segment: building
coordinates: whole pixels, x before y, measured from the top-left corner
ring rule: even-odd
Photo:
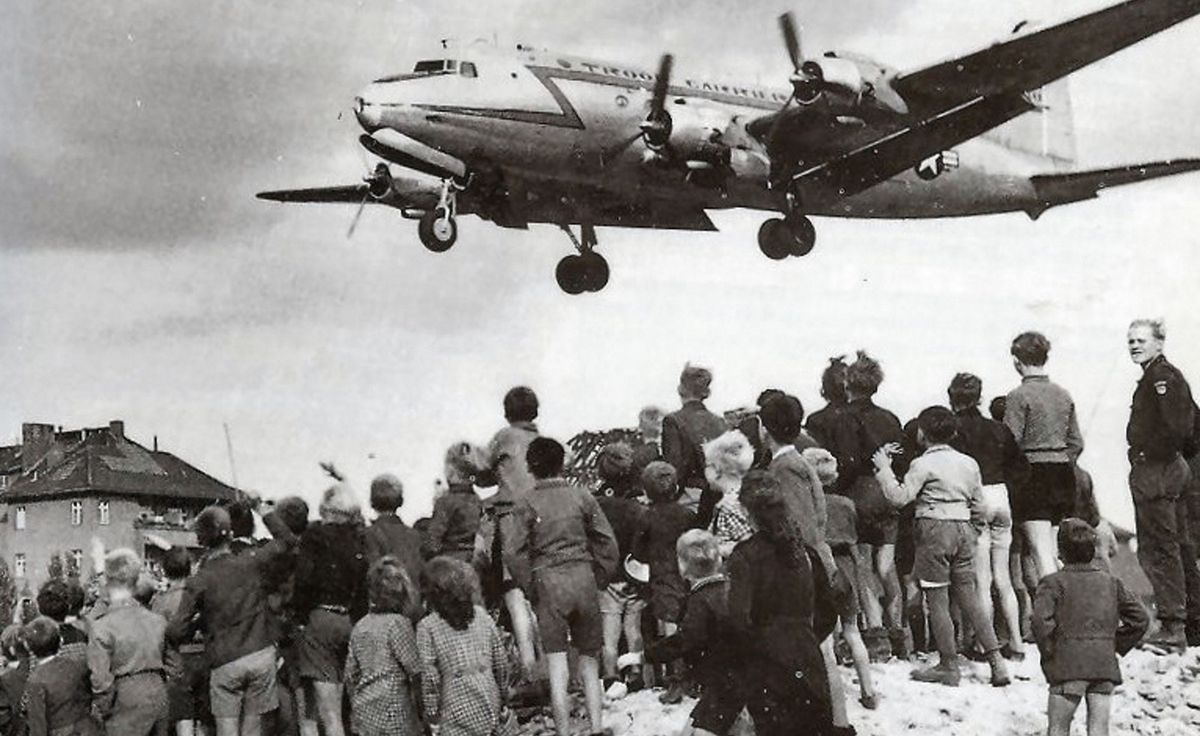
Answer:
[[[129,546],[153,561],[170,544],[196,545],[187,523],[206,505],[234,499],[236,490],[167,452],[158,451],[156,437],[150,449],[126,437],[123,421],[113,421],[106,427],[62,431],[49,424],[23,424],[21,445],[0,448],[0,519],[4,525],[0,538],[0,552],[9,567],[18,591],[27,586],[34,590],[50,576],[51,559],[57,555],[66,570],[79,569],[86,578],[92,567],[93,538],[101,542],[106,550]]]

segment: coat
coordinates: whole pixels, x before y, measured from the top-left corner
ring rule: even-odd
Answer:
[[[687,401],[681,409],[665,417],[663,421],[662,450],[663,459],[676,469],[680,488],[706,489],[708,485],[705,475],[705,459],[702,448],[703,444],[723,434],[728,428],[724,420],[707,409],[701,401]]]
[[[1128,590],[1120,580],[1103,570],[1097,562],[1083,564],[1068,564],[1061,570],[1042,579],[1037,588],[1033,609],[1032,626],[1041,654],[1041,666],[1048,682],[1052,684],[1075,680],[1106,680],[1120,684],[1121,676],[1117,658],[1132,649],[1146,632],[1149,621],[1148,611]]]
[[[814,468],[800,455],[798,450],[789,450],[780,454],[772,459],[768,467],[768,473],[779,483],[792,507],[805,544],[811,546],[817,546],[825,542],[825,528],[827,521],[826,499],[820,480]]]
[[[729,582],[724,575],[716,575],[696,582],[691,588],[683,605],[683,611],[677,632],[650,644],[645,651],[646,662],[657,664],[667,663],[682,658],[688,665],[691,674],[704,689],[729,687],[728,679],[739,670],[740,651],[735,642],[729,622],[728,607]]]
[[[647,510],[645,527],[633,546],[633,557],[650,566],[650,602],[653,615],[660,620],[677,621],[680,614],[683,600],[686,594],[686,586],[679,572],[676,553],[676,543],[680,535],[689,529],[701,527],[700,519],[690,510],[673,502],[659,502],[651,505]]]
[[[398,561],[408,574],[411,581],[419,585],[420,575],[424,565],[421,535],[393,514],[381,514],[364,533],[364,546],[368,571],[376,561],[385,556],[392,556]]]
[[[511,544],[515,555],[528,560],[529,579],[518,579],[524,589],[531,590],[532,576],[540,570],[574,562],[591,564],[598,585],[605,586],[615,572],[618,564],[618,548],[611,526],[593,496],[581,487],[560,478],[539,480],[532,491],[517,502],[513,515]],[[526,570],[522,567],[511,571],[523,578]]]
[[[432,518],[424,542],[423,552],[426,559],[441,555],[449,555],[468,562],[473,552],[482,514],[482,502],[470,484],[454,484],[435,501]]]

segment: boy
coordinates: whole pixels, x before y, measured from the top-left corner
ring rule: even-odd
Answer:
[[[205,693],[207,689],[207,666],[205,661],[203,643],[194,640],[175,646],[168,646],[164,659],[167,684],[169,719],[174,726],[177,736],[192,736],[197,732],[196,723],[208,720]],[[150,605],[150,610],[169,620],[174,616],[182,599],[186,582],[191,573],[191,555],[186,547],[175,545],[163,555],[162,568],[168,584],[166,589],[156,593]]]
[[[1049,736],[1068,736],[1074,714],[1081,700],[1087,696],[1087,736],[1106,736],[1109,732],[1109,716],[1111,693],[1121,678],[1117,657],[1130,651],[1147,631],[1149,613],[1117,578],[1106,572],[1095,558],[1096,533],[1084,520],[1069,517],[1061,523],[1057,537],[1060,558],[1064,564],[1063,569],[1042,579],[1037,589],[1034,604],[1033,628],[1041,655],[1042,668],[1050,686],[1048,706]]]
[[[23,634],[29,651],[38,664],[33,670],[27,682],[24,701],[28,736],[45,736],[68,733],[72,736],[83,736],[97,733],[97,727],[90,714],[91,701],[88,683],[88,667],[84,657],[60,652],[60,626],[48,616],[39,616],[24,627]]]
[[[697,735],[726,734],[737,719],[744,702],[738,687],[739,658],[728,622],[728,580],[721,572],[722,559],[716,538],[706,530],[692,529],[680,536],[676,545],[678,570],[690,586],[677,632],[652,644],[645,652],[646,661],[653,663],[666,663],[682,658],[688,663],[692,674],[702,689],[700,700],[691,713],[691,723]]]
[[[5,668],[0,676],[0,734],[7,736],[18,736],[25,732],[25,724],[20,705],[30,673],[31,663],[23,638],[21,623],[14,623],[7,626],[0,635],[0,648],[6,661]]]
[[[955,438],[957,422],[953,413],[945,407],[936,406],[925,409],[917,418],[917,442],[925,450],[921,456],[913,460],[902,485],[891,469],[891,456],[899,448],[893,444],[882,446],[872,458],[884,497],[898,509],[915,501],[914,528],[916,555],[913,573],[928,602],[932,629],[939,653],[939,663],[933,667],[912,671],[912,679],[956,687],[960,679],[958,655],[950,609],[950,596],[973,626],[990,666],[992,686],[1006,686],[1010,681],[992,623],[983,611],[976,594],[973,563],[977,534],[971,523],[981,520],[982,486],[980,468],[974,460],[950,447],[949,443]]]
[[[398,516],[397,511],[404,503],[404,490],[400,479],[391,474],[382,474],[373,479],[370,488],[370,503],[377,516],[363,536],[368,569],[384,556],[392,556],[401,563],[410,580],[419,580],[423,564],[420,534],[406,525]]]
[[[53,620],[57,625],[60,642],[59,653],[66,656],[76,656],[81,659],[86,659],[87,634],[81,629],[67,622],[68,618],[72,618],[72,605],[76,598],[82,599],[81,591],[77,597],[71,586],[79,588],[78,581],[49,580],[38,592],[37,603],[39,612]]]
[[[602,732],[602,696],[598,657],[603,643],[601,620],[596,590],[607,583],[617,565],[618,548],[611,527],[592,495],[562,478],[565,450],[559,442],[539,436],[530,443],[525,459],[535,482],[533,489],[515,503],[512,546],[515,556],[527,559],[531,579],[518,580],[534,600],[550,678],[552,711],[559,736],[569,733],[568,639],[579,653],[579,679],[583,686],[592,732]],[[525,579],[524,565],[517,565],[513,572]]]

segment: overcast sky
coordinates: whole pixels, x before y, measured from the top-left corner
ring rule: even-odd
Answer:
[[[543,397],[543,430],[564,438],[580,429],[630,425],[643,403],[674,407],[677,373],[687,359],[713,367],[716,410],[747,404],[766,386],[782,386],[816,409],[818,376],[828,357],[865,347],[882,360],[888,376],[878,400],[904,417],[943,398],[948,379],[960,369],[980,374],[989,398],[1016,384],[1006,349],[1023,329],[1043,329],[1054,342],[1049,370],[1076,397],[1089,445],[1082,462],[1094,472],[1105,513],[1130,525],[1123,431],[1136,370],[1123,351],[1125,325],[1136,315],[1161,315],[1169,321],[1168,353],[1190,376],[1200,377],[1200,320],[1196,319],[1197,175],[1132,187],[1028,221],[1022,214],[929,223],[818,220],[818,249],[806,259],[769,263],[754,244],[762,213],[715,213],[720,234],[599,231],[614,276],[602,294],[568,299],[555,286],[552,268],[570,247],[562,233],[545,225],[514,233],[465,217],[455,249],[437,256],[421,248],[413,224],[382,208],[368,209],[353,241],[344,239],[353,207],[275,206],[252,197],[263,189],[353,182],[363,173],[349,102],[369,79],[407,69],[445,37],[521,42],[652,67],[664,50],[676,54],[678,73],[782,85],[789,71],[774,19],[788,4],[776,2],[506,2],[275,2],[112,2],[97,6],[46,0],[9,7],[0,34],[0,270],[0,328],[5,380],[0,381],[0,439],[17,440],[23,420],[92,427],[122,417],[132,438],[167,448],[227,481],[231,476],[222,425],[231,427],[239,484],[273,495],[297,492],[314,499],[324,484],[316,461],[335,460],[364,488],[373,472],[395,471],[409,487],[410,517],[425,510],[445,446],[460,438],[483,442],[502,424],[500,400],[508,386],[527,382]],[[1098,166],[1200,154],[1197,44],[1200,22],[1194,20],[1073,76],[1081,165]],[[960,0],[851,0],[795,5],[809,54],[838,47],[907,69],[988,44],[1025,18],[1056,20],[1106,3]]]

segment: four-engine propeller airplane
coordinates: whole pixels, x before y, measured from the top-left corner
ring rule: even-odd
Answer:
[[[385,204],[418,221],[419,238],[431,251],[446,251],[457,240],[456,217],[473,213],[502,227],[525,228],[531,223],[553,223],[566,231],[578,252],[561,260],[555,273],[562,290],[574,294],[602,289],[610,277],[606,260],[595,250],[597,226],[715,230],[705,210],[741,207],[782,213],[765,221],[757,234],[761,252],[773,259],[806,255],[815,245],[815,231],[809,215],[863,218],[930,218],[1022,211],[1034,219],[1050,207],[1096,197],[1100,189],[1200,169],[1200,160],[1179,160],[1073,172],[1074,142],[1066,75],[1200,13],[1200,0],[1131,0],[1042,30],[1021,23],[1010,38],[974,53],[904,73],[862,57],[834,52],[806,59],[791,15],[779,18],[792,70],[790,91],[672,78],[672,56],[664,56],[657,72],[519,47],[515,57],[472,46],[447,59],[419,61],[412,72],[376,79],[354,100],[362,147],[382,160],[360,185],[263,192],[259,198],[288,202],[359,203],[355,224],[366,203]],[[404,168],[436,177],[441,184],[402,176]]]

